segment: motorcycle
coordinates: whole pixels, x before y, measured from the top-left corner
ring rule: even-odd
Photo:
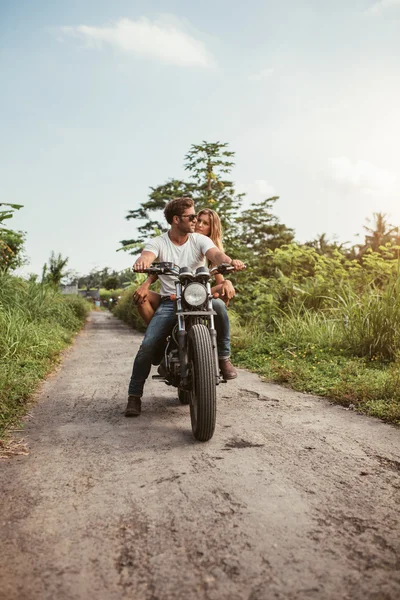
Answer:
[[[162,366],[163,374],[153,376],[153,379],[163,380],[166,384],[177,387],[180,403],[189,405],[193,435],[199,441],[209,441],[214,433],[216,421],[216,386],[225,381],[219,371],[217,343],[217,335],[214,322],[215,312],[212,305],[213,296],[211,290],[210,278],[216,273],[226,274],[235,270],[230,264],[224,264],[214,267],[210,270],[206,267],[200,267],[194,272],[186,266],[180,268],[172,263],[155,263],[143,272],[154,275],[170,275],[176,278],[175,284],[176,290],[175,306],[177,321],[171,335],[167,339]]]

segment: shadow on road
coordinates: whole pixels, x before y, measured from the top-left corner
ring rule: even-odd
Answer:
[[[115,437],[118,438],[122,429],[126,432],[128,428],[132,433],[131,448],[145,446],[158,446],[162,449],[181,446],[194,443],[195,441],[192,435],[189,408],[180,404],[177,398],[172,398],[152,400],[143,403],[142,416],[128,418],[124,416],[125,402],[117,402],[109,404],[105,398],[97,398],[97,406],[87,405],[84,410],[80,411],[79,422],[94,431],[101,431],[107,429],[108,435],[112,431],[106,425],[111,425],[115,430]]]

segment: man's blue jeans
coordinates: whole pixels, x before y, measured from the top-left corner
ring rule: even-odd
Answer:
[[[169,299],[161,303],[148,326],[143,340],[135,359],[128,391],[129,395],[142,396],[145,382],[150,372],[153,358],[155,353],[164,342],[167,336],[172,332],[176,319],[174,302]],[[215,325],[217,332],[217,338],[218,354],[219,358],[229,358],[230,354],[230,326],[229,319],[226,307],[223,301],[219,299],[213,299],[213,309],[217,314],[215,318]]]

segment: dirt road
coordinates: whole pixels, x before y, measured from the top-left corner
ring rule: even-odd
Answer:
[[[0,599],[12,600],[123,600],[177,600],[362,599],[387,600],[400,598],[400,430],[320,400],[259,381],[257,376],[241,371],[238,380],[219,387],[218,425],[213,440],[203,445],[192,438],[188,408],[178,404],[175,390],[157,382],[147,384],[142,417],[128,420],[123,415],[132,360],[141,338],[107,313],[93,313],[89,324],[68,353],[59,372],[48,380],[22,434],[29,447],[29,455],[0,461],[1,517]]]

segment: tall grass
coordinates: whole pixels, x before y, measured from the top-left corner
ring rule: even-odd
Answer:
[[[400,284],[397,279],[393,279],[379,289],[372,284],[365,286],[359,295],[348,283],[324,298],[324,309],[307,308],[306,303],[299,301],[288,305],[272,318],[272,323],[264,324],[258,320],[233,319],[232,338],[235,358],[239,365],[250,368],[275,381],[287,384],[296,389],[327,396],[347,406],[352,405],[361,411],[400,424]]]
[[[382,289],[372,287],[358,296],[350,287],[343,294],[339,294],[337,298],[337,310],[343,324],[342,331],[342,343],[352,355],[370,357],[393,361],[400,357],[400,283],[398,279],[390,282]]]
[[[378,288],[373,284],[367,285],[360,294],[347,284],[330,291],[330,295],[322,298],[324,308],[309,308],[307,301],[297,298],[282,309],[276,307],[270,319],[262,321],[255,318],[241,318],[242,333],[238,336],[258,344],[261,338],[281,338],[283,344],[291,344],[295,347],[303,347],[311,344],[334,350],[341,350],[351,356],[370,358],[388,361],[395,361],[400,358],[400,280],[393,278],[383,288]]]
[[[0,432],[22,411],[27,399],[39,382],[50,369],[60,352],[80,328],[90,309],[90,305],[81,297],[63,296],[51,286],[25,281],[19,278],[0,272]]]
[[[274,329],[276,333],[287,341],[297,346],[303,346],[309,343],[322,347],[333,346],[340,346],[342,343],[342,321],[340,316],[329,311],[317,311],[308,308],[289,306],[286,312],[282,312],[280,316],[274,319]]]
[[[138,285],[136,282],[123,291],[119,300],[118,303],[113,310],[113,314],[118,318],[122,320],[135,329],[143,332],[146,328],[145,324],[139,316],[135,305],[133,301],[133,294]]]

